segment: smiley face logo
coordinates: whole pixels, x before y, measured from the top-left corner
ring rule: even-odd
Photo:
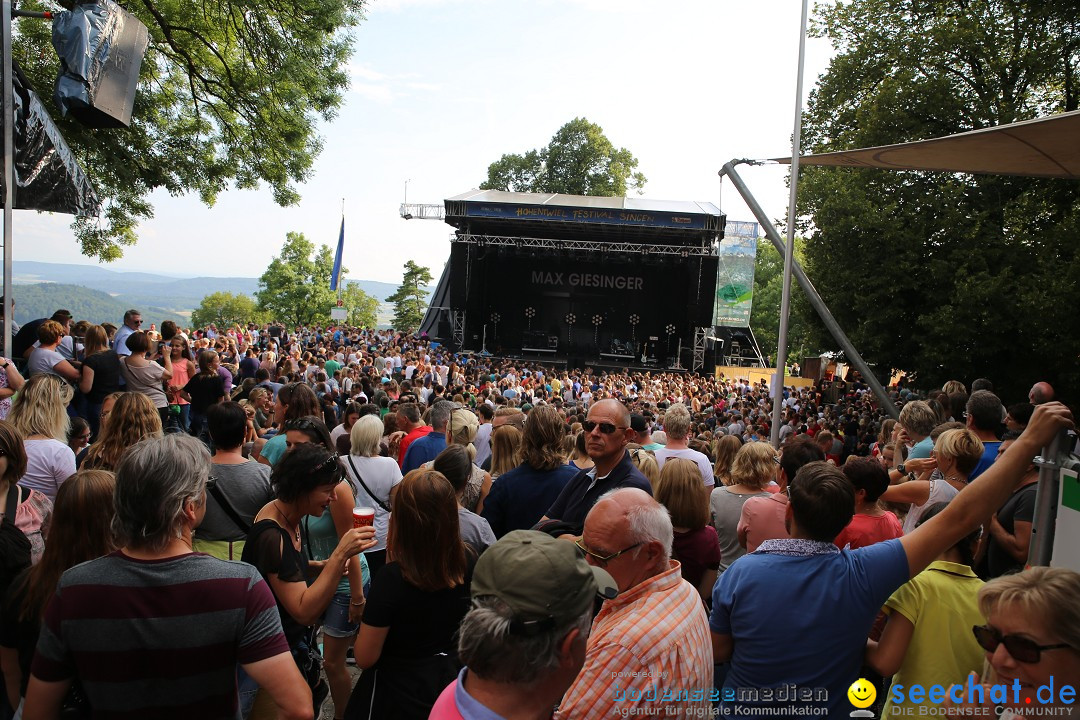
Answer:
[[[849,700],[852,705],[857,708],[864,709],[872,705],[876,699],[876,687],[866,679],[860,678],[849,687],[847,694]]]

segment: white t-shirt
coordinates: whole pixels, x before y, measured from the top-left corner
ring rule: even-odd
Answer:
[[[705,487],[714,487],[715,481],[712,466],[707,457],[703,453],[690,449],[676,449],[662,448],[655,451],[655,457],[658,465],[658,469],[662,469],[667,459],[674,457],[688,459],[696,463],[700,469]]]
[[[37,490],[54,500],[61,484],[76,471],[75,455],[69,446],[55,439],[28,439],[24,441],[27,458],[27,471],[18,482],[20,486],[32,490]]]
[[[370,489],[381,503],[388,506],[391,489],[402,481],[402,474],[395,459],[386,457],[363,457],[355,455],[348,455],[343,464],[354,486],[355,507],[373,507],[375,511],[374,525],[376,533],[376,545],[368,549],[369,552],[386,549],[386,541],[390,513],[371,497],[365,488]],[[359,481],[356,472],[363,478],[363,485]]]

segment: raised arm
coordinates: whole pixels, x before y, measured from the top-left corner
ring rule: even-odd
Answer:
[[[1022,478],[1033,457],[1054,438],[1061,429],[1073,427],[1073,418],[1068,409],[1060,403],[1046,403],[1037,407],[1025,431],[974,484],[968,486],[955,497],[942,512],[900,539],[908,558],[910,576],[914,576],[927,567],[930,562],[984,522],[1004,504]]]

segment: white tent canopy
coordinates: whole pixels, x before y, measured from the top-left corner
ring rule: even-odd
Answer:
[[[1048,117],[966,132],[943,137],[885,146],[802,156],[798,162],[807,165],[857,167],[882,169],[939,171],[1080,179],[1080,110]],[[791,158],[775,158],[779,163],[791,163]]]

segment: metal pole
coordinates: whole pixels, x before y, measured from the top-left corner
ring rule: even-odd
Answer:
[[[797,261],[792,258],[792,271],[811,304],[847,357],[863,376],[882,405],[892,418],[898,419],[899,413],[889,395],[854,347],[833,316]],[[743,160],[733,160],[723,166],[720,174],[729,177],[761,225],[779,253],[786,258],[786,248],[777,230],[735,169],[735,164],[748,162]]]
[[[14,104],[12,50],[12,0],[2,0],[2,24],[0,30],[2,37],[2,79],[1,83],[3,95],[1,101],[3,108],[4,185],[3,231],[3,341],[4,352],[10,359],[12,356],[12,327],[14,299],[12,289],[12,226],[15,186],[13,125],[14,121]]]
[[[1073,440],[1066,431],[1061,431],[1034,461],[1039,470],[1039,478],[1036,499],[1036,508],[1031,533],[1031,538],[1027,566],[1050,566],[1052,558],[1062,470],[1080,471],[1076,458],[1070,457],[1068,450]]]
[[[784,266],[776,362],[777,366],[775,380],[772,385],[773,397],[773,419],[771,429],[771,441],[774,447],[779,447],[779,435],[783,394],[782,390],[786,377],[786,362],[792,268],[794,253],[794,240],[801,131],[801,120],[806,31],[808,12],[808,0],[803,0],[799,38],[799,51],[791,169],[790,173],[790,189],[787,225],[787,249],[784,255]]]

